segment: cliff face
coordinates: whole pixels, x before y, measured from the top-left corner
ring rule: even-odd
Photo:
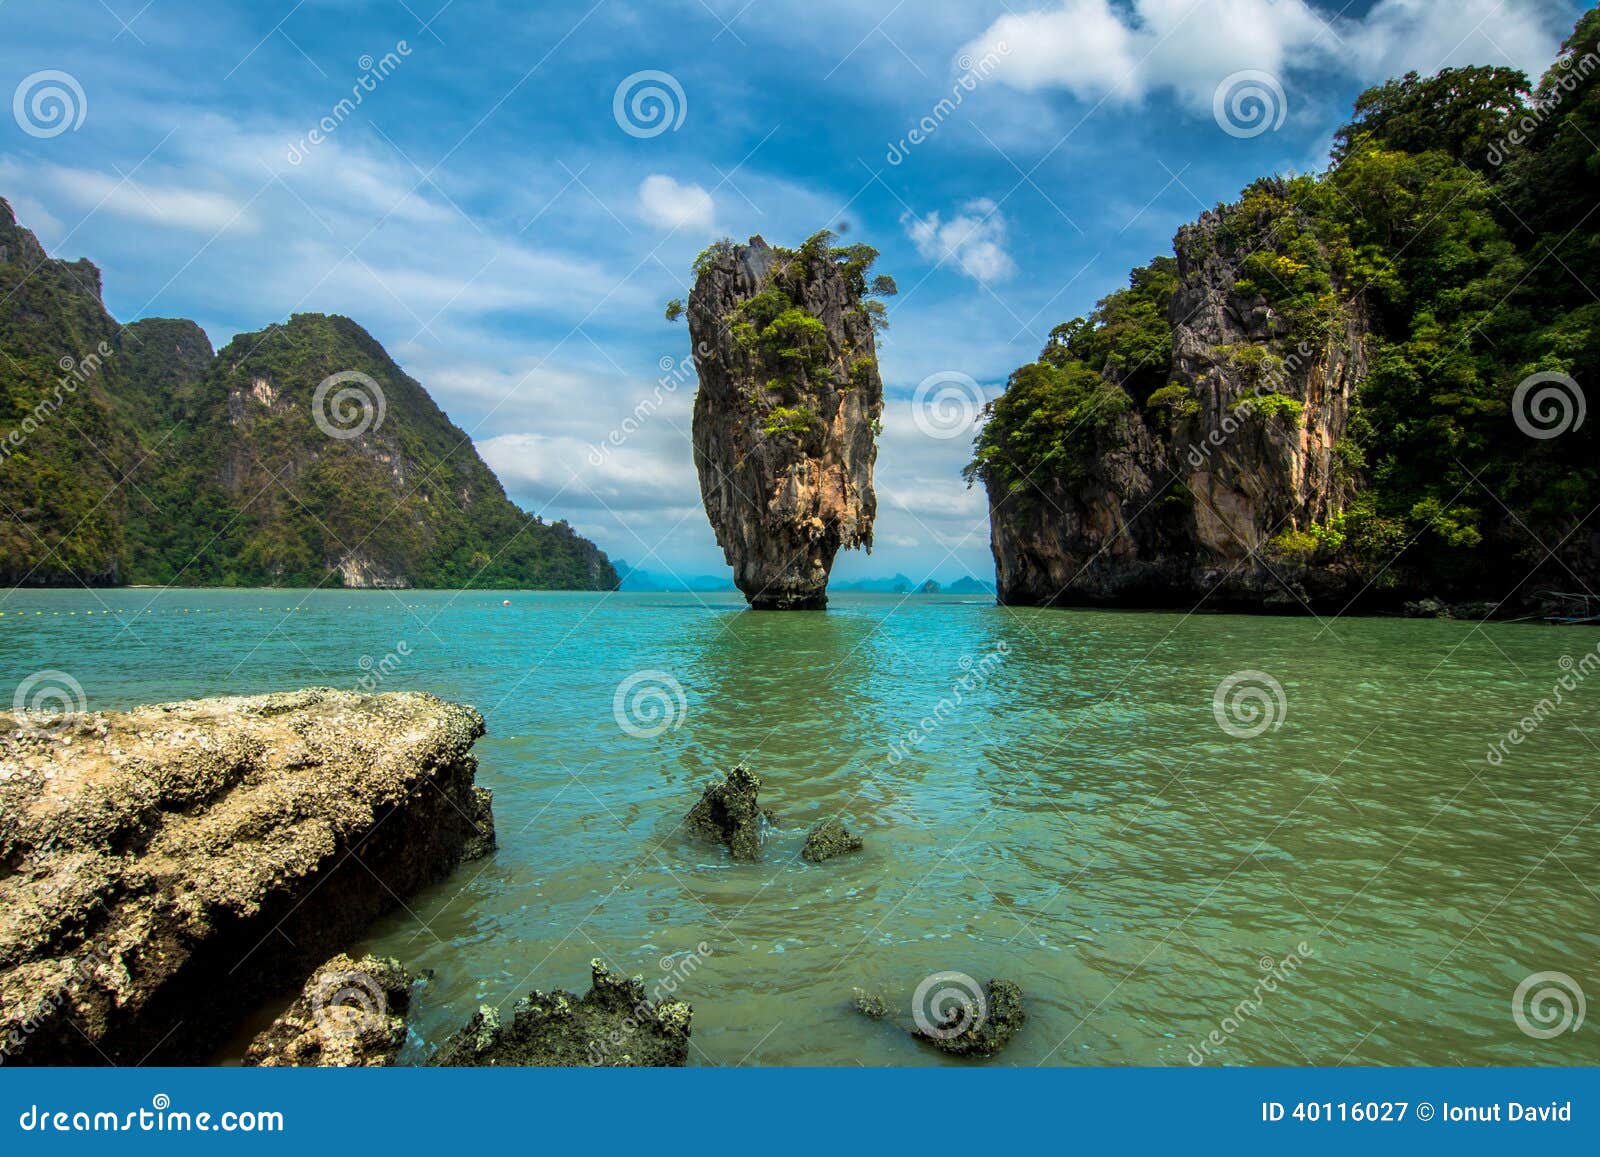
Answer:
[[[99,271],[90,263],[52,260],[0,198],[0,583],[35,585],[109,584],[423,586],[613,589],[618,579],[605,555],[566,524],[527,516],[511,502],[468,438],[360,326],[346,318],[306,314],[233,340],[219,355],[190,320],[151,318],[120,326],[104,309]]]
[[[484,851],[491,828],[488,792],[474,787],[473,741],[484,731],[478,712],[417,693],[371,695],[316,689],[294,693],[189,702],[69,717],[0,716],[0,1051],[6,1064],[202,1063],[238,1021],[276,993],[291,990],[400,898],[446,874],[465,856]]]
[[[1354,571],[1337,565],[1309,566],[1279,545],[1342,512],[1357,485],[1337,451],[1347,434],[1352,398],[1367,369],[1368,325],[1361,305],[1341,293],[1331,321],[1312,336],[1300,336],[1242,272],[1248,251],[1212,211],[1177,235],[1174,284],[1166,310],[1171,350],[1141,366],[1103,371],[1110,398],[1094,398],[1080,420],[1086,439],[1067,472],[1021,468],[987,478],[999,601],[1003,603],[1177,605],[1207,597],[1209,606],[1295,609],[1354,594]],[[1168,384],[1144,395],[1131,378],[1153,371]]]
[[[883,392],[876,359],[872,315],[865,300],[864,263],[829,248],[822,234],[797,251],[775,249],[756,236],[748,244],[715,246],[701,260],[687,309],[700,383],[692,419],[694,454],[706,511],[739,588],[754,608],[809,609],[825,607],[828,578],[837,550],[871,546],[876,505],[872,477]]]

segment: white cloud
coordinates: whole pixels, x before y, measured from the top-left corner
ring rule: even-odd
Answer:
[[[224,232],[253,233],[260,225],[247,203],[226,195],[192,187],[147,183],[130,177],[123,178],[93,170],[40,163],[32,166],[33,173],[51,194],[80,209],[175,228],[211,234]],[[11,184],[25,171],[16,162],[0,161],[0,178]]]
[[[1563,16],[1535,0],[1380,0],[1364,17],[1326,20],[1305,0],[1132,0],[1127,6],[1104,0],[1065,0],[1057,8],[1003,16],[962,50],[976,57],[994,50],[1001,62],[995,77],[1020,90],[1064,89],[1081,100],[1136,104],[1151,92],[1170,91],[1196,111],[1209,111],[1218,83],[1235,72],[1254,69],[1282,79],[1294,71],[1332,67],[1366,81],[1378,81],[1412,68],[1428,74],[1448,65],[1494,63],[1513,65],[1536,75],[1555,55],[1563,30]],[[997,53],[1002,41],[1010,51]]]
[[[922,256],[933,261],[954,260],[966,275],[983,282],[1003,280],[1015,271],[1014,262],[1004,248],[1006,236],[1005,220],[995,203],[987,199],[975,199],[964,204],[960,212],[947,221],[942,221],[937,211],[923,217],[908,212],[902,218],[902,225]]]
[[[643,218],[656,226],[667,229],[683,228],[706,232],[714,231],[715,206],[712,196],[699,184],[681,184],[669,175],[651,174],[642,181],[638,190],[639,209]]]

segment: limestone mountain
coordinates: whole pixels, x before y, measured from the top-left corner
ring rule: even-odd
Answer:
[[[883,307],[869,295],[894,292],[893,281],[881,276],[869,284],[866,276],[877,252],[866,246],[833,247],[825,231],[795,250],[776,249],[757,236],[744,246],[722,241],[701,254],[686,312],[699,380],[691,435],[705,509],[739,588],[754,608],[804,609],[825,607],[829,574],[838,549],[871,548],[876,502],[871,480],[884,395],[873,338]]]
[[[463,433],[362,328],[347,318],[307,314],[234,339],[217,355],[199,326],[184,320],[146,319],[121,327],[103,308],[99,272],[90,262],[51,260],[0,198],[0,558],[0,581],[13,584],[321,585],[612,589],[618,579],[605,555],[561,520],[552,524],[518,510]]]
[[[968,476],[987,485],[1000,601],[1335,610],[1486,601],[1505,613],[1600,604],[1600,527],[1590,518],[1600,500],[1600,439],[1585,410],[1600,377],[1600,269],[1594,174],[1600,171],[1600,11],[1589,12],[1538,87],[1508,68],[1449,69],[1429,79],[1412,74],[1364,93],[1324,175],[1265,178],[1177,233],[1174,256],[1157,257],[1086,317],[1056,327],[1038,361],[1015,371],[980,434]]]

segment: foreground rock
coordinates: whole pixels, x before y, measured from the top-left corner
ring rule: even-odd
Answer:
[[[724,242],[702,254],[687,310],[699,379],[692,433],[696,465],[707,514],[739,588],[753,607],[765,609],[816,609],[825,606],[828,579],[837,550],[871,546],[876,505],[872,475],[884,392],[876,360],[871,292],[893,292],[892,282],[879,278],[870,289],[864,276],[876,252],[866,248],[832,249],[824,232],[795,251],[773,248],[757,236],[744,246]]]
[[[973,1057],[990,1056],[1004,1048],[1026,1022],[1026,1015],[1020,987],[1012,981],[990,979],[982,996],[975,1000],[966,996],[934,1011],[941,1015],[934,1016],[920,1012],[911,1034],[916,1039],[952,1055]]]
[[[828,817],[816,824],[807,834],[801,853],[802,858],[809,862],[819,863],[838,856],[858,851],[864,846],[861,838],[851,833],[837,817]]]
[[[724,781],[707,786],[699,803],[686,815],[685,824],[697,837],[724,844],[736,861],[754,862],[761,858],[763,820],[769,823],[776,822],[772,812],[759,806],[758,795],[761,784],[760,778],[741,764],[729,772]]]
[[[366,956],[357,961],[340,953],[316,971],[293,1004],[250,1044],[244,1063],[248,1066],[277,1067],[293,1066],[372,1067],[392,1065],[406,1040],[405,1015],[409,1007],[412,978],[396,959]]]
[[[97,1064],[178,1064],[203,1062],[249,1009],[294,988],[403,896],[446,875],[488,830],[487,794],[474,791],[473,742],[485,729],[478,712],[419,693],[365,694],[313,688],[294,693],[194,701],[76,717],[0,717],[0,1043],[6,1063]]]
[[[484,1005],[464,1028],[444,1043],[430,1063],[442,1066],[609,1066],[682,1067],[687,1061],[693,1007],[684,1001],[647,999],[642,978],[615,977],[600,960],[591,961],[592,989],[582,997],[560,990],[547,994],[536,990],[517,1003],[511,1023],[503,1027],[494,1008]]]

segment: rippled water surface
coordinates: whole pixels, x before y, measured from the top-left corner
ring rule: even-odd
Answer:
[[[8,593],[0,604],[0,668],[6,689],[41,668],[71,672],[94,707],[321,684],[350,687],[403,641],[410,653],[383,683],[474,703],[487,718],[479,781],[494,790],[501,848],[380,921],[363,947],[435,972],[416,1000],[410,1059],[418,1059],[483,1001],[506,1007],[529,987],[585,989],[592,956],[658,981],[673,974],[694,1006],[695,1064],[935,1064],[945,1059],[846,1008],[853,986],[884,991],[905,1023],[918,982],[937,970],[1017,979],[1027,994],[1030,1021],[999,1064],[1186,1064],[1215,1029],[1207,1063],[1600,1064],[1595,1027],[1537,1040],[1513,1019],[1512,994],[1529,974],[1556,970],[1600,996],[1600,670],[1553,707],[1497,767],[1484,752],[1534,707],[1600,634],[1532,625],[999,609],[980,598],[839,595],[827,613],[752,614],[736,596],[124,590]],[[762,864],[740,866],[676,828],[706,780],[742,759],[761,775],[779,821]],[[1284,690],[1277,723],[1252,739],[1229,735],[1213,712],[1213,690],[1241,670],[1269,674]],[[656,735],[626,733],[613,713],[617,686],[641,670],[676,724]],[[865,853],[814,867],[797,858],[805,828],[835,812],[867,839]],[[1261,969],[1305,944],[1301,964],[1267,992]],[[649,716],[623,714],[634,731],[654,731]]]

